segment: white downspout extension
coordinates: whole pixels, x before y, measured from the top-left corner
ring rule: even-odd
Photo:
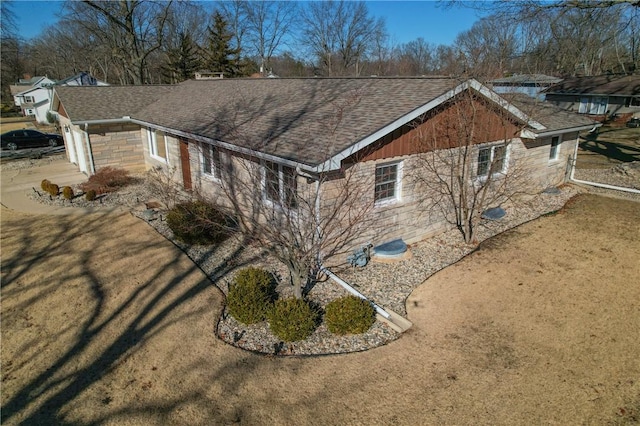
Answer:
[[[318,263],[320,272],[322,272],[332,279],[344,288],[350,293],[370,303],[374,308],[378,314],[389,320],[391,319],[391,315],[382,308],[373,302],[369,301],[365,296],[352,287],[347,283],[329,270],[322,264],[322,254],[318,252]],[[320,223],[321,218],[320,213],[321,202],[320,204],[320,191],[321,187],[320,182],[320,178],[316,182],[316,236],[319,240],[323,234],[321,234]]]
[[[360,298],[369,302],[374,307],[378,314],[382,316],[387,319],[391,319],[391,315],[382,308],[373,302],[369,301],[365,296],[352,287],[350,285],[323,266],[324,265],[320,265],[320,271],[326,274],[327,276],[335,281],[352,294]]]
[[[574,154],[572,161],[572,166],[570,176],[570,180],[577,183],[598,187],[632,193],[640,194],[640,190],[629,188],[621,187],[602,183],[580,180],[574,178],[575,168],[577,161],[577,155],[579,142],[579,138],[576,139]]]
[[[91,175],[95,175],[95,170],[94,161],[93,157],[89,140],[88,127],[88,123],[84,124],[85,141],[89,162],[90,169],[91,171]]]

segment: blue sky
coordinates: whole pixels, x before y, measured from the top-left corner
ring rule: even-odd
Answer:
[[[458,33],[470,28],[478,18],[475,10],[460,7],[447,9],[440,7],[438,2],[434,1],[369,1],[367,3],[371,14],[376,17],[384,17],[392,41],[397,44],[404,43],[420,37],[433,44],[451,44]],[[14,0],[13,9],[16,15],[19,33],[23,38],[28,39],[35,37],[48,25],[53,25],[57,20],[56,16],[61,10],[63,3],[58,1],[34,1]]]

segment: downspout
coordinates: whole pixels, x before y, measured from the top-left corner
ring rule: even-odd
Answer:
[[[576,164],[577,162],[578,143],[578,139],[576,139],[575,147],[574,152],[569,180],[577,183],[582,184],[608,189],[616,190],[631,193],[640,194],[640,190],[631,188],[622,187],[601,183],[582,180],[574,178]]]
[[[322,262],[322,255],[319,251],[317,254],[317,262],[319,269],[319,271],[325,274],[344,288],[350,293],[370,303],[375,308],[376,312],[388,320],[391,320],[391,315],[382,308],[373,302],[368,300],[365,296],[352,287],[325,267]],[[321,216],[320,210],[321,204],[320,197],[321,199],[321,188],[320,177],[316,181],[316,198],[315,202],[316,226],[316,237],[319,241],[322,236],[320,224]]]
[[[89,162],[90,169],[91,171],[91,175],[95,175],[95,169],[93,156],[89,139],[88,127],[88,123],[84,124],[85,139],[85,143],[86,145]]]

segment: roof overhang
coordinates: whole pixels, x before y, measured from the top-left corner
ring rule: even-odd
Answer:
[[[545,131],[540,131],[536,132],[532,130],[528,129],[522,130],[520,136],[526,139],[535,139],[553,136],[566,133],[581,131],[589,130],[593,130],[603,125],[601,123],[595,122],[592,124],[586,125],[568,128]]]

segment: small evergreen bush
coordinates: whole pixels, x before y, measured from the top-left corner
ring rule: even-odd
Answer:
[[[68,200],[72,200],[74,196],[74,192],[72,188],[69,186],[65,186],[62,191],[64,198]]]
[[[45,179],[41,181],[41,189],[46,192],[48,193],[49,191],[49,187],[51,184],[51,182],[49,180]]]
[[[227,305],[231,316],[243,324],[253,324],[265,320],[275,298],[275,282],[271,274],[263,269],[253,268],[250,267],[239,271],[235,278],[234,283],[230,287],[227,299]]]
[[[285,342],[290,342],[303,340],[310,336],[316,328],[320,317],[319,312],[302,299],[293,298],[276,300],[268,316],[269,323],[272,333]]]
[[[87,191],[86,190],[85,196],[86,200],[92,202],[90,201],[94,201],[96,199],[97,195],[96,191],[92,189],[91,189]]]
[[[48,191],[51,196],[58,196],[59,192],[60,192],[59,187],[57,184],[50,183],[48,186]]]
[[[179,204],[173,207],[168,213],[166,217],[167,224],[172,231],[176,239],[187,244],[194,244],[207,245],[219,243],[225,240],[229,234],[230,221],[228,217],[214,206],[203,201],[198,200]]]
[[[365,332],[372,326],[375,321],[375,310],[369,302],[353,295],[349,295],[332,301],[326,306],[325,315],[325,322],[330,332],[340,335],[351,334],[360,334]]]

